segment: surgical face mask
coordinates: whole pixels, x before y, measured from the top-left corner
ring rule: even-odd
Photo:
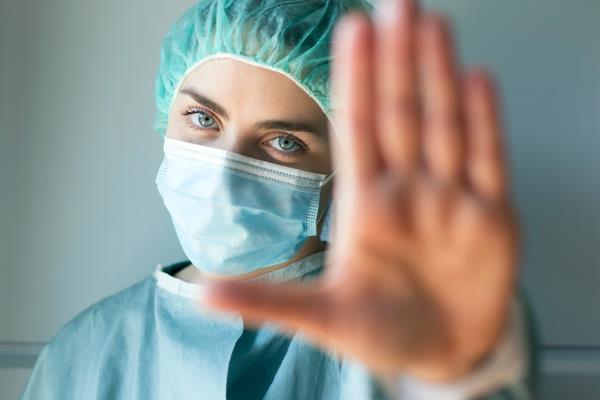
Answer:
[[[322,194],[332,175],[323,175],[290,168],[210,147],[186,142],[165,137],[164,148],[165,154],[156,179],[157,188],[172,219],[176,233],[184,251],[191,262],[202,270],[219,275],[240,275],[290,260],[301,247],[308,237],[317,235],[317,225],[323,213],[320,207]]]

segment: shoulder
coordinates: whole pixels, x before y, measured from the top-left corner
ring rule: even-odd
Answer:
[[[107,361],[123,355],[129,347],[128,341],[139,339],[132,336],[133,330],[146,329],[152,325],[152,321],[144,320],[150,313],[146,310],[154,304],[154,278],[150,276],[116,293],[106,297],[86,308],[62,326],[59,330],[44,347],[38,357],[26,386],[20,399],[46,399],[89,398],[96,397],[87,391],[98,387],[93,383],[106,369]]]
[[[154,296],[154,287],[152,275],[118,292],[104,298],[83,310],[62,326],[59,330],[46,345],[46,357],[58,352],[64,360],[65,355],[73,354],[73,358],[78,357],[81,351],[87,352],[98,347],[103,347],[103,344],[119,335],[127,325],[141,326],[144,322],[148,307],[152,307]]]

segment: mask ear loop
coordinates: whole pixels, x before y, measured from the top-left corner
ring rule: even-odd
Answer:
[[[333,200],[333,198],[330,198],[325,204],[322,209],[322,213],[321,211],[317,218],[316,223],[318,225],[320,224],[327,213],[328,210]]]
[[[316,222],[316,226],[318,227],[317,232],[317,236],[321,238],[326,221],[324,220],[328,215],[328,214],[333,207],[333,192],[331,192],[330,199],[318,210]],[[321,185],[321,194],[323,188],[328,185],[337,173],[339,169],[335,169],[322,181]]]
[[[333,226],[334,193],[332,189],[330,198],[324,207],[323,211],[320,215],[318,214],[317,222],[318,230],[318,237],[323,241],[331,242],[331,233]],[[334,104],[331,104],[329,112],[322,108],[329,122],[332,131],[331,133],[338,138],[341,138],[337,127],[333,117],[332,116],[336,108]],[[339,170],[339,166],[335,166],[337,167],[325,178],[322,186],[324,186],[336,175]],[[327,237],[323,238],[323,230],[327,227]],[[327,222],[328,226],[326,226]]]
[[[323,233],[323,229],[327,221],[321,221],[325,218],[332,212],[334,200],[333,201],[334,195],[333,190],[332,190],[329,201],[325,204],[324,208],[321,213],[317,215],[318,236],[321,240],[330,242],[330,237],[327,237],[326,240],[322,240]],[[328,112],[323,108],[322,108],[329,122],[332,131],[331,134],[339,138],[340,136],[335,122],[331,114],[334,110],[336,108],[332,105],[330,112]],[[324,180],[321,186],[322,187],[328,184],[339,171],[339,166],[335,166],[335,168]],[[333,214],[329,218],[330,225],[333,218]],[[330,226],[328,227],[330,233],[332,226]],[[331,235],[329,232],[329,236]]]

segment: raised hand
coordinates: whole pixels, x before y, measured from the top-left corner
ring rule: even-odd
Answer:
[[[299,330],[319,344],[358,358],[378,373],[406,372],[431,380],[449,380],[463,375],[492,350],[505,326],[517,270],[518,240],[517,227],[507,188],[507,178],[496,94],[490,76],[480,69],[463,72],[456,61],[449,25],[441,15],[420,11],[414,0],[385,0],[374,24],[365,14],[348,14],[336,27],[333,50],[336,55],[332,67],[332,93],[340,142],[334,154],[340,169],[335,188],[337,211],[333,243],[324,277],[315,284],[288,284],[275,287],[254,283],[228,282],[212,286],[207,300],[217,308],[239,311],[250,321],[272,320],[291,330]]]

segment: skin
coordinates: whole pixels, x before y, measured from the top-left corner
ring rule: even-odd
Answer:
[[[471,371],[492,351],[507,323],[508,307],[515,287],[519,238],[514,209],[510,202],[497,97],[490,74],[478,68],[464,70],[458,66],[449,25],[444,16],[420,10],[415,0],[381,1],[384,10],[373,22],[364,14],[347,14],[335,28],[332,95],[339,109],[334,118],[344,140],[334,147],[334,159],[339,168],[335,189],[338,202],[333,244],[328,254],[326,274],[318,283],[268,286],[254,282],[216,282],[208,286],[206,303],[218,309],[238,312],[255,326],[269,319],[292,332],[299,330],[317,344],[358,358],[379,374],[409,373],[433,381],[452,381]]]
[[[315,101],[290,79],[279,73],[232,59],[215,59],[207,62],[193,71],[187,76],[175,98],[169,117],[166,136],[175,139],[230,151],[250,157],[298,169],[327,175],[332,171],[331,143],[337,139],[329,137],[331,123]],[[327,246],[316,237],[310,237],[296,255],[287,262],[259,269],[250,273],[233,277],[221,276],[203,272],[201,266],[190,265],[177,273],[176,277],[188,282],[199,282],[208,279],[224,280],[253,278],[286,266],[316,252],[323,251]],[[273,120],[286,122],[294,127],[273,126],[257,128],[257,124]],[[331,184],[323,190],[322,201],[324,206],[331,194]]]

